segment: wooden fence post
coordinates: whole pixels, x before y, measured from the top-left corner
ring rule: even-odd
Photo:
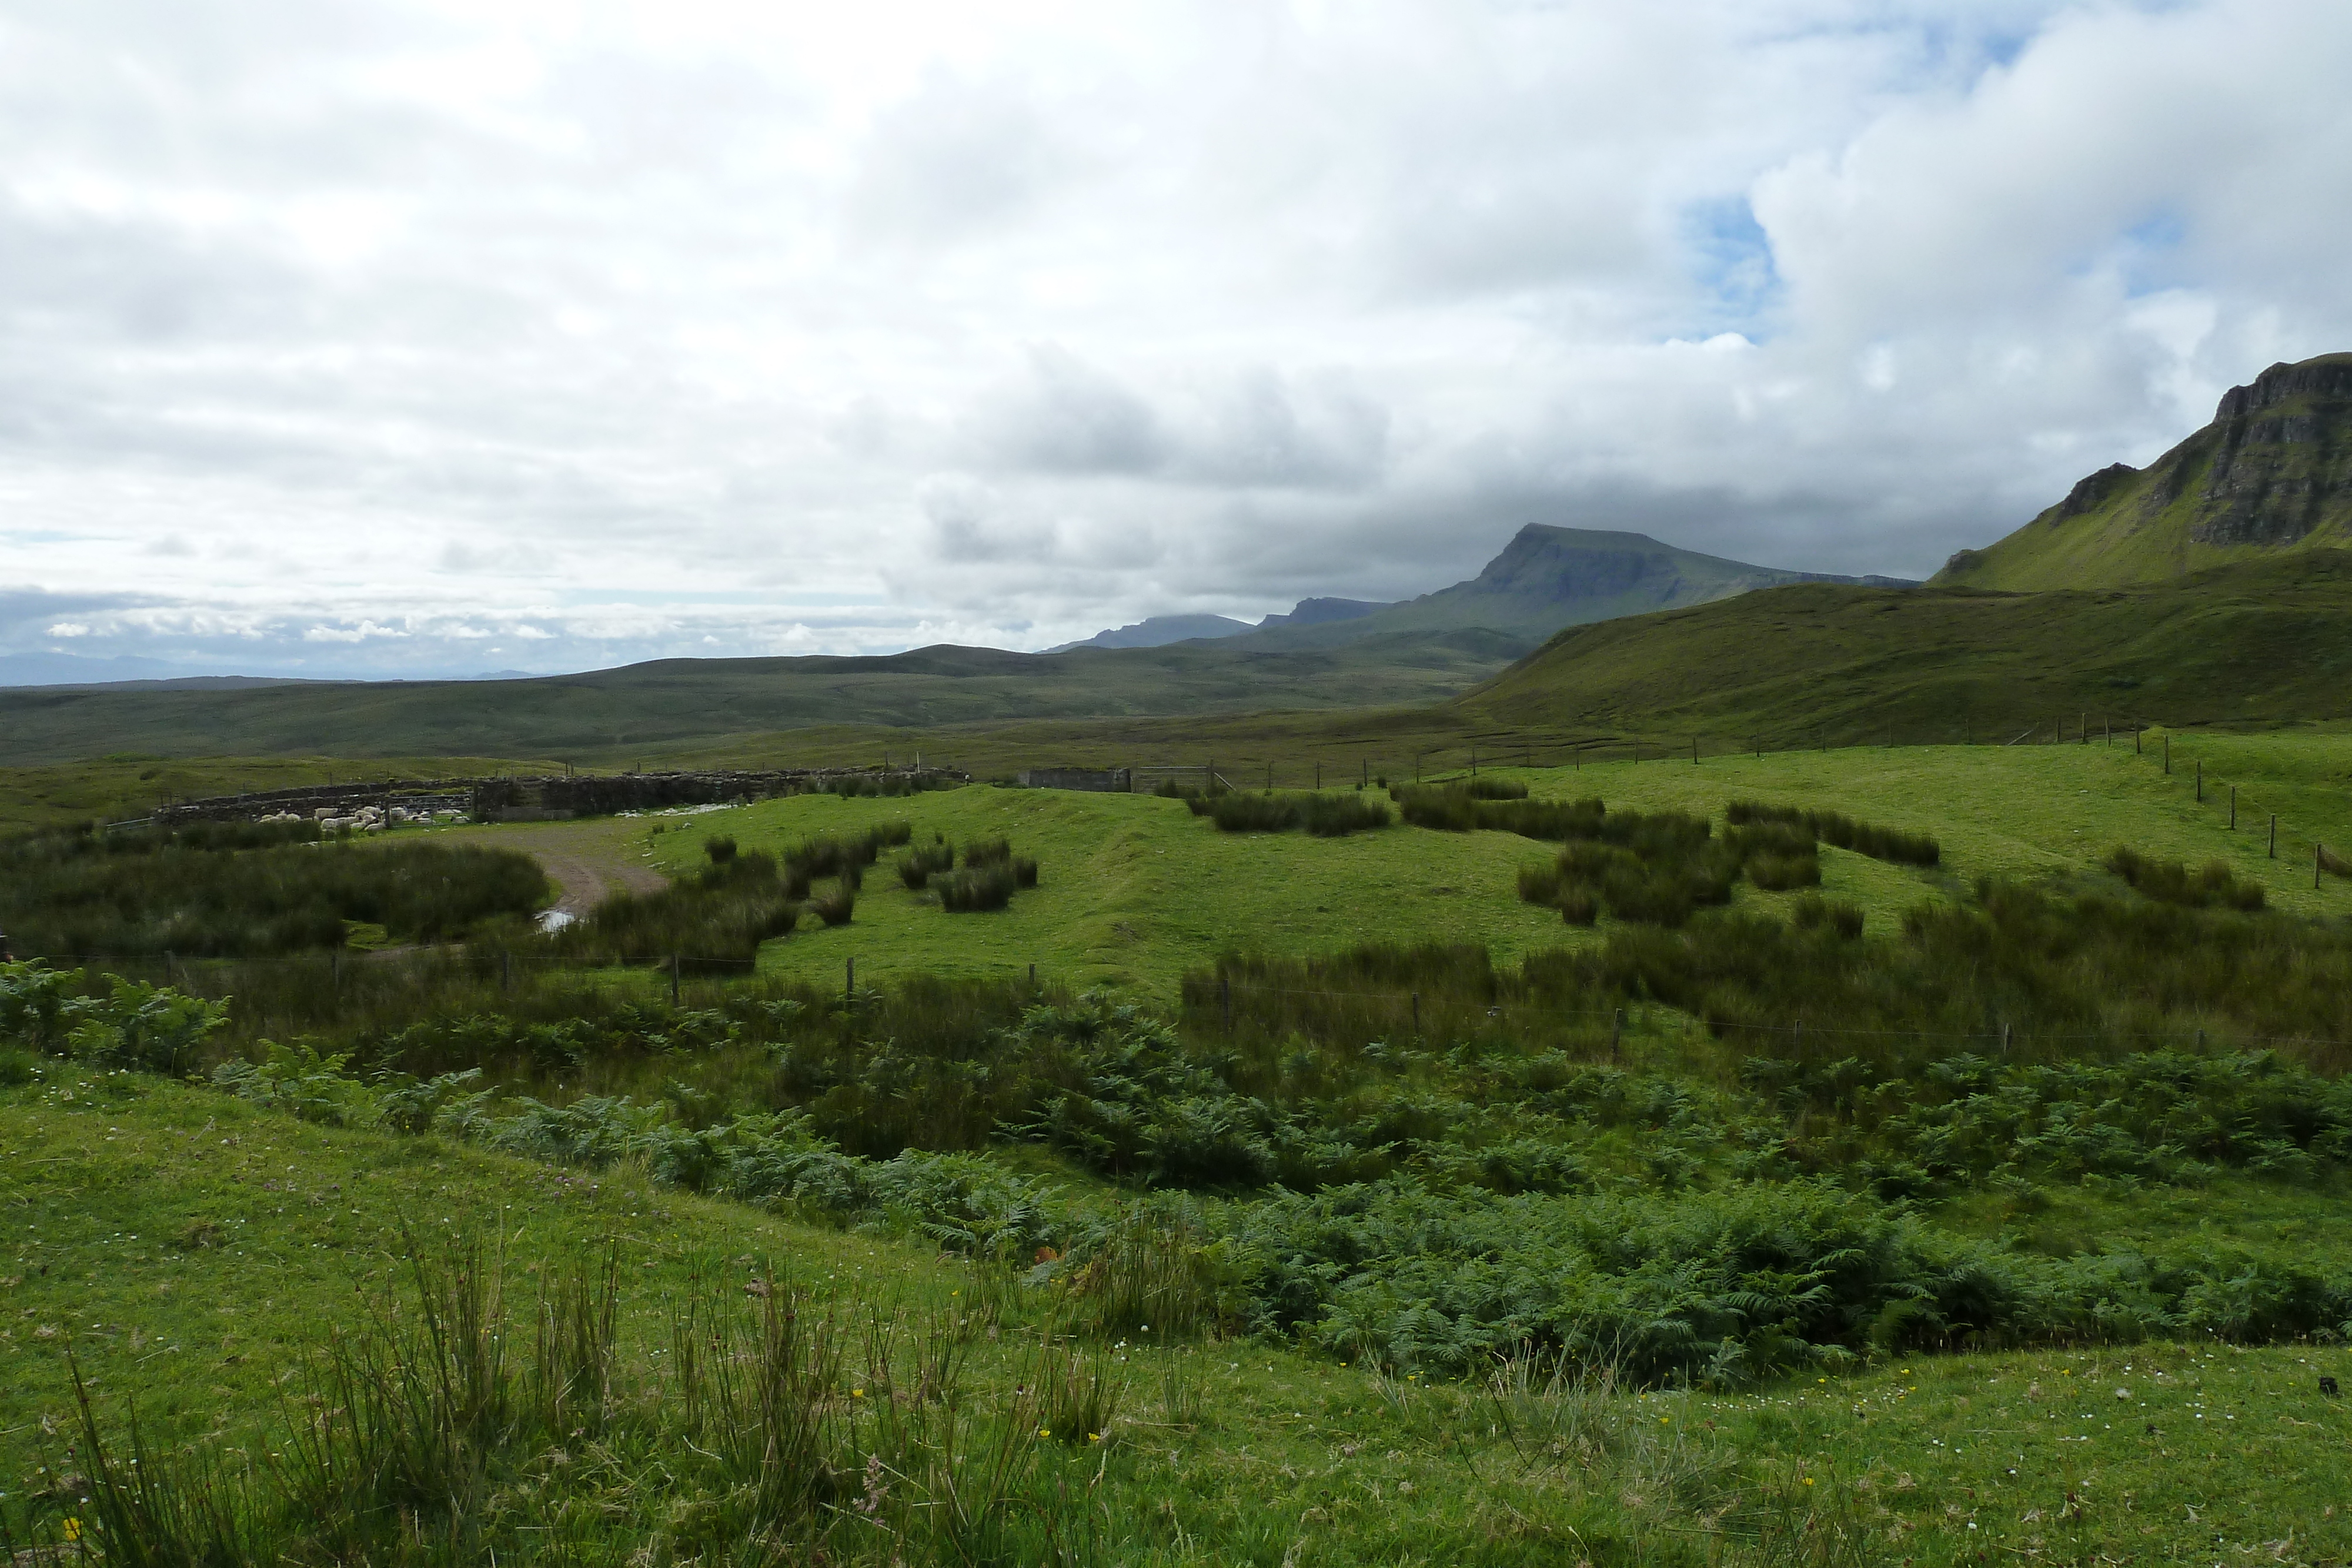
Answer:
[[[2169,763],[2169,737],[2168,733],[2163,739],[2163,771],[2166,776],[2169,776],[2170,771]]]
[[[2325,853],[2324,843],[2315,843],[2315,879],[2314,883],[2315,891],[2320,890],[2321,883],[2321,874],[2324,864]]]
[[[1417,1039],[1421,1032],[1421,999],[1417,990],[1412,993],[1412,1029]]]
[[[1220,976],[1220,1000],[1223,1029],[1225,1033],[1230,1034],[1232,1030],[1232,1005],[1230,976]]]
[[[2276,814],[2271,814],[2269,823],[2267,856],[2272,859],[2276,859]]]
[[[2230,803],[2229,830],[2234,832],[2237,823],[2239,786],[2231,785],[2231,789]]]
[[[678,1007],[680,998],[680,962],[679,956],[674,953],[670,956],[669,967],[670,995],[673,1008]]]
[[[1036,987],[1036,965],[1033,962],[1028,965],[1028,982],[1030,989],[1034,991]]]
[[[1692,742],[1692,760],[1695,767],[1699,764],[1699,745],[1697,737],[1694,737]]]
[[[2201,758],[2195,762],[2195,800],[2198,804],[2202,802]]]
[[[845,959],[845,1009],[854,1009],[855,981],[855,960],[853,956]]]
[[[1624,1018],[1623,1009],[1620,1008],[1613,1010],[1611,1046],[1611,1060],[1613,1064],[1620,1060]]]

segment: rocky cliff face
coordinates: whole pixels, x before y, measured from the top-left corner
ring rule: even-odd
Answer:
[[[2302,540],[2321,523],[2329,498],[2352,493],[2352,356],[2333,356],[2295,365],[2275,364],[2248,387],[2234,388],[2221,399],[2213,423],[2200,436],[2210,438],[2210,455],[2201,490],[2205,514],[2191,528],[2191,538],[2200,543],[2283,545]],[[2186,464],[2175,465],[2185,480]]]
[[[2172,577],[2255,550],[2352,543],[2352,354],[2336,354],[2267,369],[2249,385],[2233,388],[2221,399],[2214,420],[2141,471],[2119,463],[2088,476],[2033,521],[1987,549],[1959,551],[1936,580],[2008,589],[2113,586]]]

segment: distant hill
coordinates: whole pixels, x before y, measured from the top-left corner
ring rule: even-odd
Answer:
[[[1932,585],[1896,592],[1822,585],[1783,586],[1689,610],[1572,628],[1454,705],[1475,727],[1708,734],[1735,741],[1753,731],[1772,746],[1877,738],[2006,740],[2031,727],[2105,715],[2172,724],[2336,717],[2352,715],[2352,550],[2316,549],[2226,565],[2186,578],[2127,589],[2022,594]]]
[[[1045,651],[1048,653],[1059,653],[1080,648],[1127,649],[1160,647],[1184,641],[1223,638],[1252,631],[1251,623],[1214,614],[1183,614],[1150,617],[1139,622],[1104,631],[1088,639],[1060,644]]]
[[[67,654],[34,653],[30,654],[0,654],[0,688],[104,685],[151,689],[181,688],[233,689],[300,682],[299,677],[236,675],[190,675],[167,661],[131,656],[100,658]]]
[[[102,686],[0,689],[0,762],[27,765],[131,751],[156,757],[328,755],[354,758],[443,754],[619,758],[731,736],[845,724],[914,729],[1021,720],[1168,716],[1435,701],[1470,687],[1528,650],[1528,640],[1473,629],[1442,632],[1397,632],[1335,649],[1234,650],[1233,638],[1135,649],[1084,648],[1049,655],[941,645],[889,656],[664,660],[581,674],[521,679],[279,685],[246,689]]]
[[[1816,581],[1898,587],[1910,585],[1903,579],[1844,577],[1756,566],[1678,549],[1641,534],[1528,524],[1472,580],[1336,624],[1272,626],[1249,634],[1242,645],[1253,647],[1330,647],[1366,637],[1405,632],[1480,628],[1538,641],[1570,626],[1706,602],[1764,587],[1793,582]]]
[[[2142,471],[2118,463],[2083,478],[2062,500],[1986,549],[1959,551],[1934,579],[1935,583],[2015,590],[2107,587],[2159,580],[2211,567],[2301,549],[2352,546],[2352,353],[2339,353],[2266,369],[2251,386],[2232,388],[2221,401],[2214,419]]]
[[[1077,648],[1138,648],[1163,646],[1188,640],[1223,638],[1276,626],[1324,624],[1354,620],[1388,607],[1381,603],[1334,598],[1311,598],[1299,601],[1293,612],[1268,615],[1256,624],[1212,614],[1152,616],[1140,622],[1102,632],[1089,639],[1057,645],[1045,652],[1057,653]]]

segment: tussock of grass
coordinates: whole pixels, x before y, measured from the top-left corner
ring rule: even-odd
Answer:
[[[1316,837],[1339,837],[1387,826],[1391,819],[1387,805],[1357,793],[1335,794],[1314,792],[1255,793],[1235,791],[1207,797],[1187,797],[1193,814],[1209,816],[1220,831],[1229,832],[1279,832],[1300,829]]]
[[[517,938],[511,945],[516,952],[609,961],[639,962],[673,957],[737,966],[750,963],[764,942],[789,935],[797,925],[802,907],[782,878],[775,858],[763,852],[747,852],[715,857],[696,874],[655,892],[617,894],[597,904],[586,916],[541,937]]]
[[[485,922],[530,911],[546,895],[546,880],[534,862],[511,851],[424,841],[321,844],[314,824],[223,824],[162,831],[49,833],[0,842],[0,925],[19,955],[264,956],[342,947],[348,922],[380,925],[397,941],[431,941],[462,937]]]
[[[2108,855],[2105,865],[2144,895],[2160,902],[2193,908],[2223,907],[2247,912],[2262,910],[2265,902],[2264,891],[2259,884],[2237,877],[2224,862],[2212,861],[2192,873],[2181,862],[2155,860],[2120,845]]]
[[[986,912],[1003,909],[1009,905],[1017,883],[1010,864],[985,862],[937,877],[933,885],[943,909],[951,913]]]
[[[1840,812],[1780,807],[1754,801],[1734,800],[1727,810],[1727,820],[1734,825],[1771,824],[1798,827],[1820,841],[1890,862],[1933,867],[1940,862],[1941,847],[1932,836],[1861,822]]]

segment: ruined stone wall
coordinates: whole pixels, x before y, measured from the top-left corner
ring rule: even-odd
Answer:
[[[833,788],[852,780],[921,786],[969,782],[969,775],[947,769],[850,769],[836,768],[530,776],[453,779],[391,779],[346,784],[305,786],[176,802],[144,819],[163,824],[205,821],[250,821],[288,810],[306,817],[323,808],[342,815],[369,804],[420,810],[463,810],[478,821],[557,820],[696,805],[722,804]]]

